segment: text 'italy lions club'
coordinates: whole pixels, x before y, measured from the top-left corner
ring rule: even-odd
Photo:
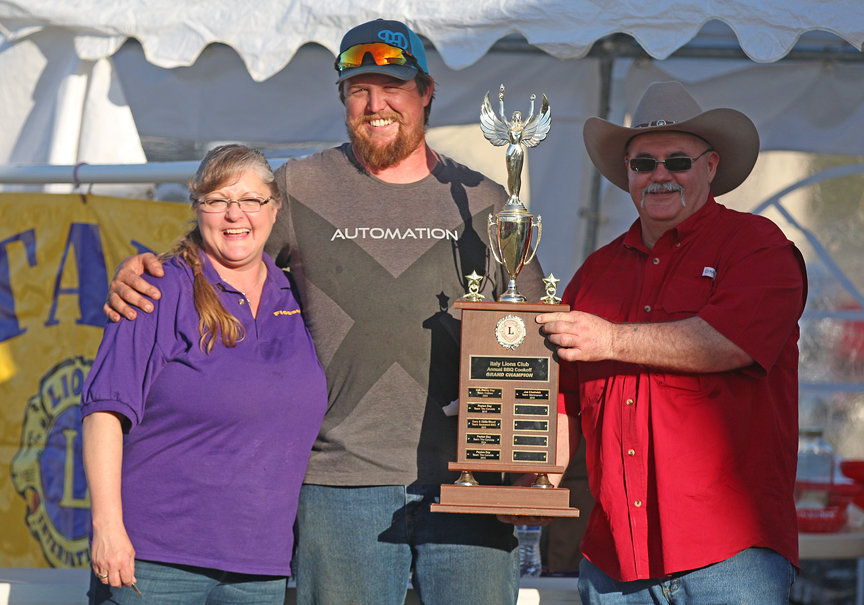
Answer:
[[[348,228],[336,228],[329,241],[342,240],[372,239],[376,240],[436,239],[459,240],[458,230],[430,227],[418,227],[401,229],[397,228],[371,227],[352,227]]]

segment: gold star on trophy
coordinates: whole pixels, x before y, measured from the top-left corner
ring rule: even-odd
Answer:
[[[557,284],[561,281],[550,273],[548,277],[544,278],[543,282],[545,286],[546,296],[541,299],[541,302],[545,304],[556,304],[561,302],[561,298],[556,296],[557,290]]]
[[[486,296],[479,294],[480,285],[485,277],[477,274],[476,269],[469,275],[465,275],[465,277],[468,281],[468,292],[461,299],[461,300],[477,302],[483,300]]]

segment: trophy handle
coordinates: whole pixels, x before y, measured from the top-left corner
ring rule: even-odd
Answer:
[[[537,237],[532,250],[531,251],[530,257],[525,260],[523,264],[525,265],[529,264],[534,257],[542,235],[542,217],[538,215],[536,221],[533,225],[533,227],[536,227]]]
[[[499,256],[497,249],[498,247],[498,241],[497,228],[498,224],[496,218],[491,214],[488,215],[487,231],[489,242],[489,247],[491,250],[495,259],[500,265],[505,265]]]

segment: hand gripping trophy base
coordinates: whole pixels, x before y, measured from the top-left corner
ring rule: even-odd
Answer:
[[[542,235],[541,217],[530,214],[518,198],[512,195],[504,208],[496,215],[488,215],[488,231],[490,247],[497,262],[503,265],[508,276],[508,289],[498,298],[499,302],[525,302],[526,298],[517,291],[516,278],[525,264],[529,264],[534,257]],[[533,247],[531,246],[535,227],[537,234]]]

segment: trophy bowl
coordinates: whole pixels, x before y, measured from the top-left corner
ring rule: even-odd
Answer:
[[[534,257],[542,234],[542,226],[541,217],[535,217],[527,211],[521,203],[515,204],[508,203],[503,210],[496,215],[488,215],[488,231],[490,246],[496,261],[503,266],[508,276],[508,288],[499,298],[499,302],[525,302],[526,298],[517,291],[516,279],[525,264],[529,264]],[[536,228],[536,241],[533,234]]]

